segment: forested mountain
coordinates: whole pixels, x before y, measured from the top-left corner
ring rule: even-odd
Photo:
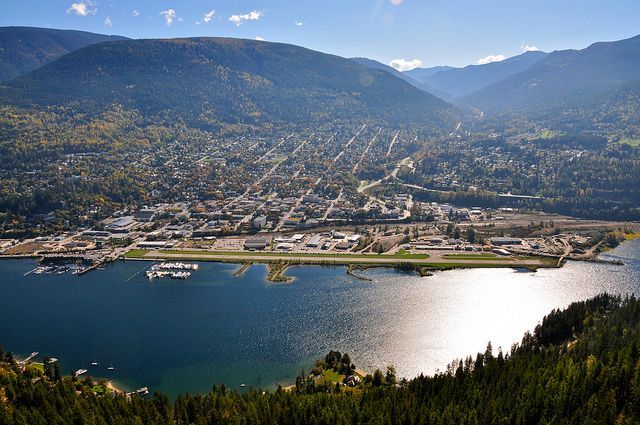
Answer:
[[[0,27],[0,82],[12,79],[31,71],[68,53],[86,46],[106,41],[122,40],[126,37],[105,35],[79,31],[26,27]]]
[[[498,62],[481,65],[470,65],[463,68],[456,68],[448,69],[425,76],[419,77],[420,73],[415,70],[410,72],[409,75],[428,85],[436,90],[446,93],[451,98],[460,98],[482,89],[495,82],[500,81],[510,76],[521,72],[529,68],[540,59],[544,58],[548,54],[538,51],[532,51]]]
[[[626,115],[637,115],[640,107],[638,100],[640,92],[640,35],[626,40],[596,43],[583,50],[565,50],[551,53],[523,72],[511,76],[463,99],[466,102],[488,112],[516,111],[529,117],[552,116],[567,116],[571,118],[602,115],[602,119],[624,120]]]
[[[430,377],[420,376],[408,381],[397,382],[392,369],[385,374],[377,371],[356,388],[319,384],[303,373],[297,380],[295,389],[291,391],[278,390],[274,393],[254,391],[243,395],[217,386],[210,394],[179,396],[174,402],[156,393],[150,399],[115,397],[98,392],[90,382],[60,377],[55,367],[47,366],[44,374],[33,367],[22,373],[10,354],[3,355],[0,364],[0,424],[204,424],[208,423],[233,424],[489,424],[635,424],[640,422],[640,302],[634,298],[623,300],[605,294],[587,301],[571,304],[565,311],[553,310],[531,334],[527,333],[520,344],[514,344],[509,355],[488,346],[484,353],[452,363],[446,372]]]
[[[428,84],[417,80],[412,77],[405,72],[401,72],[390,66],[368,58],[357,57],[350,59],[360,64],[368,67],[374,69],[384,70],[397,77],[406,81],[415,87],[425,91],[437,97],[444,98],[449,97],[446,93],[436,90]]]
[[[125,108],[139,111],[144,117],[163,117],[182,120],[195,127],[215,128],[222,123],[272,124],[283,123],[303,124],[328,120],[347,120],[371,118],[395,124],[415,123],[425,127],[448,126],[453,108],[445,102],[383,71],[362,66],[350,60],[291,45],[249,40],[218,38],[192,38],[163,40],[132,40],[103,43],[82,48],[20,78],[0,85],[0,103],[23,107],[57,105],[73,105],[74,111],[94,113],[102,111],[113,104],[122,104]]]

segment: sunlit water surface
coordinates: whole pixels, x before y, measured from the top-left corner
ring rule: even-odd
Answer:
[[[215,382],[239,389],[241,385],[266,388],[291,383],[302,368],[308,369],[315,359],[332,349],[349,352],[357,366],[370,371],[393,363],[401,376],[411,377],[443,370],[454,359],[485,350],[488,340],[506,350],[552,309],[606,291],[619,294],[640,293],[640,240],[626,243],[607,256],[624,259],[625,266],[573,262],[558,270],[541,270],[535,273],[505,269],[481,269],[444,272],[425,278],[388,269],[376,269],[365,272],[372,282],[358,280],[346,274],[343,267],[295,267],[287,273],[297,279],[290,285],[267,283],[265,266],[254,266],[240,278],[232,276],[238,265],[206,263],[187,281],[147,281],[141,274],[124,282],[149,264],[141,262],[120,262],[82,276],[22,276],[35,266],[32,260],[0,260],[0,345],[24,356],[34,350],[57,357],[65,373],[83,367],[94,376],[111,378],[129,389],[145,386],[173,395],[183,392],[207,392]],[[106,369],[110,364],[117,368],[112,373]],[[89,365],[94,361],[101,363],[96,368]]]

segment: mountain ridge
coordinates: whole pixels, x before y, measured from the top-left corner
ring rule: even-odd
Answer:
[[[112,41],[88,46],[70,53],[21,77],[0,86],[0,101],[21,107],[74,104],[85,110],[100,110],[113,103],[119,103],[148,115],[161,115],[172,110],[176,117],[187,117],[198,125],[216,125],[220,123],[306,122],[349,117],[357,119],[373,118],[401,124],[422,122],[433,127],[439,126],[454,109],[451,105],[383,71],[368,68],[347,59],[288,44],[229,38],[199,37],[189,38]]]
[[[609,42],[598,42],[580,50],[566,50],[554,51],[527,70],[490,85],[462,100],[491,113],[506,111],[517,111],[538,115],[542,114],[553,115],[562,110],[587,108],[595,113],[602,112],[601,107],[608,102],[615,100],[612,96],[619,96],[618,91],[625,88],[640,93],[635,87],[640,87],[640,75],[637,70],[640,69],[640,36]]]
[[[10,80],[18,77],[75,50],[89,45],[107,41],[124,40],[128,38],[114,35],[105,35],[83,31],[17,26],[0,27],[0,82]]]

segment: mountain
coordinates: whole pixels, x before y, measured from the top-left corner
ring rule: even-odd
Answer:
[[[424,68],[415,68],[411,70],[405,71],[402,73],[409,76],[416,80],[424,83],[430,77],[437,73],[454,69],[456,68],[449,66],[434,66],[436,67]]]
[[[88,46],[73,52],[22,77],[0,86],[0,103],[23,106],[73,105],[79,111],[98,112],[115,103],[137,110],[145,116],[180,118],[196,126],[215,126],[221,123],[307,123],[335,119],[359,119],[372,118],[398,124],[413,123],[435,127],[450,126],[449,116],[454,110],[452,106],[384,71],[368,68],[347,59],[291,45],[259,41],[224,38],[191,38],[185,39],[115,41]]]
[[[463,100],[488,112],[517,111],[533,116],[540,115],[554,115],[572,110],[582,115],[586,113],[599,114],[607,112],[605,106],[614,105],[618,108],[631,108],[638,112],[640,89],[640,36],[620,41],[595,43],[583,50],[567,50],[553,52],[523,72],[511,76],[467,97]]]
[[[498,62],[481,65],[470,65],[463,68],[456,68],[439,71],[419,80],[438,90],[447,93],[449,97],[455,99],[463,97],[479,90],[493,83],[504,79],[510,76],[521,72],[529,68],[538,61],[546,56],[546,53],[538,51],[529,52]]]
[[[435,89],[428,84],[420,81],[403,72],[401,72],[390,66],[368,58],[356,57],[350,59],[364,66],[374,69],[383,70],[407,82],[417,88],[440,98],[448,97],[449,96],[445,93]]]
[[[124,37],[105,35],[79,31],[51,29],[28,27],[0,27],[0,82],[12,79],[31,71],[68,53],[86,46],[106,41],[121,40],[125,39]]]

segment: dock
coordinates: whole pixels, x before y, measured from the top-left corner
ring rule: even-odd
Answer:
[[[144,386],[146,387],[142,387],[134,391],[126,393],[126,396],[129,397],[137,395],[141,395],[144,396],[149,394],[149,390],[148,387]]]

